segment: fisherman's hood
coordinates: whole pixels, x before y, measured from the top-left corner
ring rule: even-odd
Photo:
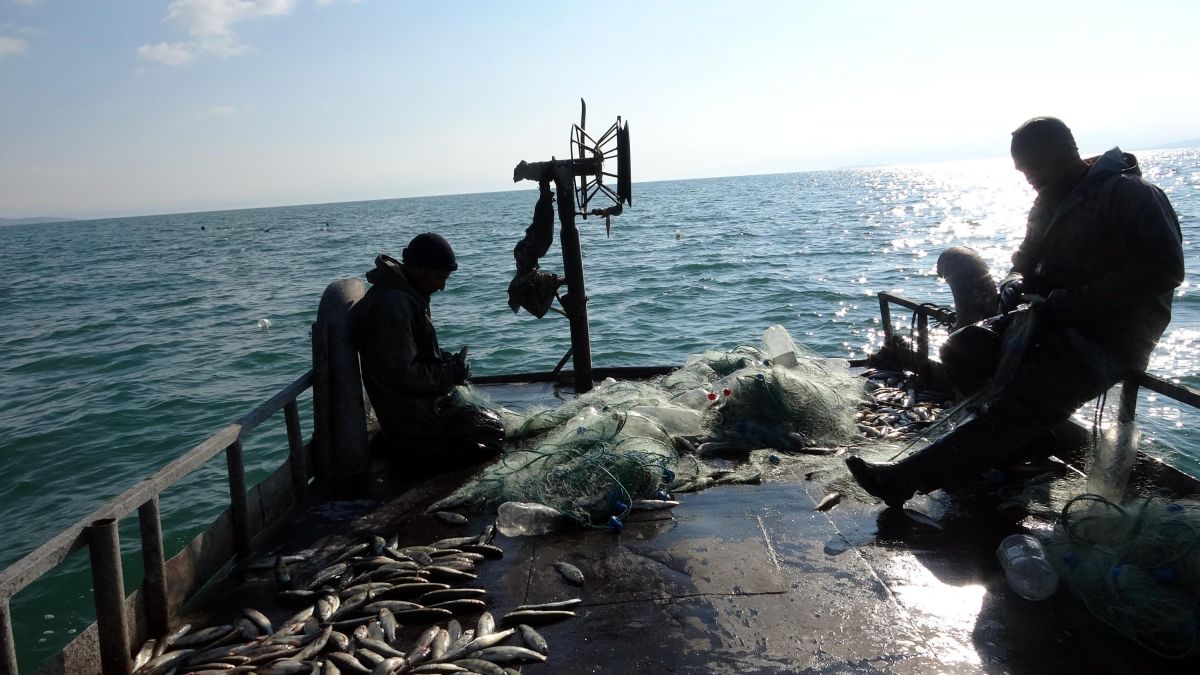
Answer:
[[[1114,147],[1103,154],[1086,160],[1090,167],[1084,179],[1089,183],[1102,181],[1116,174],[1123,174],[1135,176],[1142,176],[1135,155],[1121,151],[1118,147]]]
[[[371,284],[404,291],[412,294],[427,301],[428,297],[421,293],[412,285],[404,274],[402,268],[402,263],[390,256],[381,253],[375,260],[375,268],[367,272],[366,278]]]

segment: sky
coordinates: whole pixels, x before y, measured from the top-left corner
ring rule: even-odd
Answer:
[[[630,126],[634,182],[1005,156],[1010,131],[1032,115],[1057,115],[1072,127],[1083,152],[1154,147],[1200,136],[1200,52],[1194,46],[1200,3],[1188,0],[994,2],[866,0],[506,2],[375,0],[0,0],[0,217],[104,217],[511,190],[515,163],[569,156],[568,135],[586,98],[589,131],[603,131],[620,115]]]

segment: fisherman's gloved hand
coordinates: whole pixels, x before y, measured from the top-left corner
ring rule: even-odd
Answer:
[[[1001,313],[1007,313],[1016,309],[1022,302],[1022,296],[1024,292],[1023,274],[1015,273],[1005,278],[999,285],[999,309]]]
[[[467,354],[467,347],[464,347],[458,354],[453,357],[453,379],[455,384],[465,384],[471,375],[470,365],[466,358]]]

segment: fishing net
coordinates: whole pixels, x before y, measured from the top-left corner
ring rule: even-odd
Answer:
[[[769,447],[785,451],[813,444],[835,444],[854,434],[854,409],[863,396],[862,380],[850,373],[846,361],[825,359],[799,347],[793,352],[795,365],[781,365],[766,358],[761,349],[745,346],[728,351],[711,350],[689,357],[684,365],[666,376],[640,382],[605,380],[591,391],[557,407],[530,411],[502,410],[511,449],[455,494],[457,501],[482,507],[510,501],[543,503],[584,526],[616,527],[637,500],[666,498],[668,489],[690,485],[693,489],[717,483],[693,449],[711,440],[748,450]],[[724,472],[725,482],[755,482],[752,468],[742,473]]]
[[[1056,536],[1047,545],[1060,576],[1094,616],[1152,652],[1169,659],[1200,655],[1200,501],[1153,496],[1118,505],[1097,495],[1083,494],[1069,501],[1063,508]]]

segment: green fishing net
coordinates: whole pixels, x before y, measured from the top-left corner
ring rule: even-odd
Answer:
[[[862,380],[851,373],[846,361],[825,358],[796,347],[789,358],[768,359],[762,349],[744,346],[728,351],[711,350],[690,356],[683,366],[667,375],[643,381],[604,381],[592,390],[557,407],[526,411],[502,410],[511,449],[454,495],[458,501],[481,507],[495,506],[507,501],[544,503],[582,525],[607,527],[625,516],[638,500],[668,498],[667,491],[694,478],[711,475],[695,451],[717,444],[749,451],[756,448],[796,449],[813,444],[830,445],[848,440],[854,432],[854,409],[863,396]]]
[[[1061,577],[1092,614],[1147,649],[1170,659],[1200,655],[1200,501],[1154,496],[1137,499],[1119,505],[1092,494],[1083,494],[1066,503],[1055,534],[1047,544],[1050,557]]]

